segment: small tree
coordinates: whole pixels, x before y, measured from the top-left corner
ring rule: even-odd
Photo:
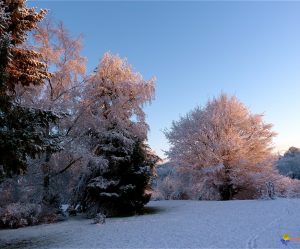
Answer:
[[[271,129],[273,125],[264,123],[262,119],[263,115],[251,114],[243,104],[234,97],[231,97],[223,94],[219,97],[213,99],[203,108],[198,107],[176,122],[173,122],[171,130],[164,132],[171,145],[170,149],[167,153],[171,160],[177,161],[186,166],[198,170],[207,176],[207,174],[219,180],[213,183],[220,193],[223,200],[231,199],[235,194],[247,187],[247,183],[251,183],[255,174],[271,168],[270,162],[272,146],[272,138],[276,135]]]

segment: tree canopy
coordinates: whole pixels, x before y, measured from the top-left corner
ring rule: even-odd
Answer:
[[[269,157],[270,159],[272,148],[272,138],[276,135],[272,130],[272,125],[263,122],[263,115],[257,114],[252,114],[236,97],[232,97],[222,94],[222,95],[209,101],[205,107],[197,107],[178,121],[172,123],[171,129],[166,131],[165,134],[171,145],[170,149],[167,153],[170,159],[192,168],[200,170],[201,172],[218,171],[222,183],[219,188],[224,200],[233,197],[233,188],[237,188],[249,173],[261,172],[267,164]]]

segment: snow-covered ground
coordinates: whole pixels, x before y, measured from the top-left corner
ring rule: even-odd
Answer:
[[[277,200],[235,201],[152,201],[147,205],[148,214],[140,216],[107,219],[105,225],[93,225],[90,220],[79,217],[72,218],[67,221],[55,224],[43,225],[12,230],[0,230],[0,249],[15,248],[142,248],[300,248],[300,241],[292,241],[287,245],[283,245],[280,241],[284,233],[288,233],[290,237],[300,237],[300,199],[277,199]]]

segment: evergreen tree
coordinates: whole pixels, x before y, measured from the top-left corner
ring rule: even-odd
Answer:
[[[102,213],[107,216],[126,215],[141,211],[143,207],[150,199],[150,193],[144,190],[149,189],[149,184],[153,171],[154,166],[158,159],[155,155],[151,154],[146,145],[140,141],[136,141],[128,135],[123,134],[116,130],[112,130],[98,138],[99,145],[96,154],[102,158],[101,163],[90,162],[86,172],[82,175],[81,184],[78,189],[80,197],[80,205],[83,211],[87,212],[89,217],[93,217],[98,213]]]
[[[51,153],[60,149],[58,136],[51,133],[51,124],[55,123],[60,116],[52,112],[39,109],[23,107],[15,103],[15,88],[17,84],[23,87],[31,85],[41,85],[43,81],[51,76],[47,71],[46,65],[40,61],[40,54],[22,46],[26,39],[28,32],[35,28],[38,22],[44,18],[45,11],[43,10],[37,13],[34,8],[27,8],[24,0],[16,1],[10,1],[6,0],[0,2],[0,17],[1,21],[0,30],[0,169],[1,167],[0,177],[6,176],[10,176],[15,173],[23,173],[26,169],[28,157],[33,157],[47,151]]]

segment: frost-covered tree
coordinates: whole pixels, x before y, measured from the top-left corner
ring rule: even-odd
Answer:
[[[89,139],[90,149],[96,157],[88,163],[88,167],[82,175],[75,194],[74,205],[79,203],[82,209],[92,216],[99,212],[109,216],[139,211],[151,196],[146,192],[152,172],[153,167],[157,159],[149,150],[145,144],[148,127],[145,121],[145,115],[142,109],[143,105],[152,100],[154,93],[154,79],[147,81],[143,79],[141,75],[133,71],[131,66],[126,61],[116,56],[106,53],[85,87],[83,100],[81,104],[84,111],[80,120],[81,126],[77,127],[85,131]]]
[[[79,96],[84,80],[86,63],[86,59],[80,55],[82,44],[81,37],[72,37],[62,22],[55,22],[50,16],[38,24],[35,30],[31,32],[32,39],[27,43],[25,47],[33,49],[42,55],[41,60],[47,67],[52,76],[46,79],[44,84],[37,87],[30,87],[18,89],[18,97],[17,101],[24,105],[31,106],[37,106],[46,109],[50,109],[59,112],[66,112],[71,116],[74,112],[74,105],[75,99]]]
[[[35,108],[29,108],[15,103],[15,92],[17,84],[23,87],[40,85],[52,75],[47,72],[47,67],[41,60],[41,54],[33,50],[22,47],[27,37],[28,32],[36,28],[37,23],[43,19],[45,11],[36,12],[34,8],[27,8],[24,0],[19,1],[1,1],[0,6],[0,16],[1,20],[0,25],[0,65],[0,130],[0,167],[1,169],[0,176],[11,175],[15,173],[20,173],[26,170],[28,157],[34,157],[47,151],[52,153],[61,149],[58,136],[50,132],[49,129],[53,123],[57,122],[59,116],[52,111]]]
[[[62,181],[64,181],[65,191],[70,183],[67,179],[70,179],[70,174],[66,171],[73,166],[79,163],[88,154],[81,141],[80,133],[73,132],[73,128],[76,124],[76,120],[79,118],[78,105],[85,80],[85,71],[86,59],[80,55],[81,49],[81,37],[73,38],[61,22],[56,23],[53,19],[49,18],[43,20],[32,33],[32,40],[26,46],[33,49],[42,55],[42,62],[46,64],[52,77],[45,79],[45,84],[35,87],[30,87],[24,88],[19,86],[17,89],[17,103],[30,107],[36,107],[66,114],[56,127],[56,133],[63,135],[62,143],[64,150],[54,154],[46,153],[45,157],[40,159],[40,165],[43,165],[42,169],[44,177],[44,197],[48,199],[50,189],[56,192],[53,188],[55,186],[60,186],[60,192],[62,192]]]
[[[94,73],[87,82],[84,91],[84,101],[81,103],[84,111],[83,116],[87,116],[83,120],[89,127],[91,131],[99,131],[117,127],[128,130],[142,140],[146,139],[148,128],[148,126],[145,121],[145,114],[143,110],[144,103],[149,103],[153,99],[155,87],[154,86],[155,79],[144,80],[140,74],[133,71],[132,67],[128,63],[127,61],[120,58],[109,53],[105,53],[99,65],[96,69]],[[99,121],[101,121],[101,127],[99,127]]]
[[[77,192],[79,198],[78,203],[83,211],[87,212],[89,217],[93,217],[98,213],[102,213],[108,216],[114,216],[122,214],[132,214],[141,211],[143,207],[150,199],[149,183],[152,175],[154,166],[158,158],[150,152],[145,144],[117,132],[108,132],[99,142],[99,148],[103,149],[99,154],[103,161],[98,163],[90,161],[85,173],[81,177]]]
[[[280,174],[287,176],[294,179],[295,178],[300,180],[300,149],[298,148],[292,147],[286,152],[285,152],[284,156],[279,159],[276,164],[278,170]]]
[[[222,95],[209,101],[205,107],[198,107],[176,122],[173,122],[171,129],[165,132],[165,134],[171,145],[170,149],[167,153],[170,159],[178,162],[183,165],[188,169],[198,170],[201,174],[205,175],[208,183],[210,182],[211,186],[205,185],[207,187],[217,189],[224,200],[231,199],[238,192],[254,184],[256,175],[267,170],[271,170],[271,166],[270,162],[272,146],[272,139],[276,134],[271,130],[272,125],[263,122],[263,115],[250,113],[248,109],[235,97],[231,97],[223,94]]]

